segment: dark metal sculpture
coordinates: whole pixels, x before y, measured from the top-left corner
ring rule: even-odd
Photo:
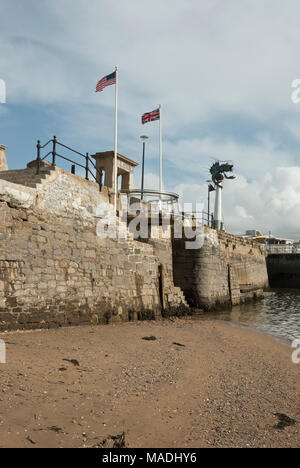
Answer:
[[[210,171],[210,172],[212,176],[212,180],[216,186],[222,186],[220,185],[224,178],[229,179],[235,179],[235,176],[227,176],[226,173],[234,171],[233,170],[233,164],[226,163],[222,164],[218,161],[211,166]]]

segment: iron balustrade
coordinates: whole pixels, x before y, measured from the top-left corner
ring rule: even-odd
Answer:
[[[196,215],[199,219],[201,216],[202,218],[202,224],[207,226],[209,227],[213,227],[214,219],[214,217],[212,213],[208,213],[207,211],[203,211],[201,212],[196,212]],[[199,216],[198,217],[197,215],[199,214]]]
[[[120,192],[121,196],[126,195],[129,206],[133,203],[140,202],[144,204],[148,204],[153,209],[157,209],[158,211],[175,212],[179,212],[178,201],[179,197],[176,193],[145,189],[121,189]]]
[[[141,189],[121,189],[120,192],[121,195],[126,195],[129,207],[132,203],[141,202],[145,204],[149,204],[150,206],[166,212],[181,216],[186,216],[192,219],[196,219],[206,226],[213,227],[213,223],[214,219],[213,214],[205,211],[194,211],[186,212],[188,211],[181,212],[179,205],[179,195],[175,193],[171,192],[161,192],[157,190]]]
[[[102,172],[98,170],[98,169],[90,157],[89,153],[83,154],[76,150],[65,145],[57,140],[56,136],[52,137],[54,138],[48,141],[42,146],[40,140],[38,140],[37,145],[37,167],[36,174],[39,175],[40,174],[41,166],[42,161],[46,160],[48,156],[52,155],[52,167],[56,167],[56,158],[58,157],[64,160],[69,162],[73,165],[85,169],[85,179],[89,181],[89,173],[97,183],[97,173],[99,177],[99,183],[100,191],[102,191]],[[71,152],[80,156],[85,159],[85,165],[81,164],[57,152],[57,145]],[[52,150],[42,157],[41,150],[47,147],[52,143]],[[96,177],[90,168],[90,164],[94,168],[96,172]]]
[[[201,224],[205,226],[211,227],[213,228],[214,221],[214,217],[212,213],[209,214],[209,213],[203,210],[204,211],[185,211],[184,214],[188,215],[198,220],[199,221],[201,221]]]

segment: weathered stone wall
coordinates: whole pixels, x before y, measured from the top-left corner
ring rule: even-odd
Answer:
[[[36,201],[36,191],[30,187],[26,187],[14,184],[5,180],[0,180],[0,200],[5,201],[9,201],[15,205],[20,206],[27,208],[34,208]],[[2,221],[0,217],[0,223]]]
[[[268,272],[269,276],[270,286],[274,288],[293,288],[300,289],[300,254],[271,254],[267,256],[267,264]]]
[[[173,268],[173,255],[171,239],[159,239],[151,238],[147,241],[153,248],[154,254],[157,258],[159,263],[159,269],[160,275],[159,275],[161,294],[162,309],[167,311],[175,307],[179,307],[182,305],[187,305],[182,289],[179,287],[174,287]]]
[[[182,289],[188,302],[191,307],[196,306],[197,302],[195,296],[195,291],[194,287],[195,279],[195,250],[189,250],[185,248],[185,239],[174,239],[172,244],[173,250],[172,249],[173,263],[173,272],[174,284]]]
[[[191,305],[208,309],[218,306],[235,305],[256,297],[262,296],[264,287],[268,286],[268,280],[265,255],[259,244],[233,235],[205,228],[204,244],[200,250],[183,250],[183,241],[174,241],[173,259],[174,273],[174,283],[184,291],[186,299]]]
[[[54,194],[54,188],[49,189],[42,201],[37,199],[35,190],[8,183],[3,196],[0,189],[0,330],[11,329],[34,328],[88,323],[92,320],[100,319],[125,320],[160,315],[162,306],[175,309],[185,304],[182,292],[167,280],[161,292],[161,265],[165,264],[154,252],[153,246],[128,239],[120,240],[102,239],[96,235],[96,220],[88,211],[79,210],[77,205],[72,212],[65,209],[65,214],[46,209],[46,201],[51,199],[48,193]],[[14,190],[15,196],[10,196]]]
[[[152,246],[154,254],[157,257],[159,265],[159,283],[160,297],[163,311],[166,315],[172,313],[172,309],[176,308],[187,307],[187,303],[184,294],[180,287],[174,287],[173,268],[173,251],[171,233],[171,227],[170,223],[162,223],[162,219],[159,220],[159,215],[152,218],[147,216],[143,219],[146,235],[145,237],[139,237],[140,241],[149,245]],[[128,231],[133,235],[137,235],[142,231],[138,230],[141,219],[129,215],[127,221]]]
[[[86,180],[79,176],[71,174],[57,167],[56,167],[47,179],[37,186],[38,207],[43,210],[58,214],[64,213],[90,218],[94,216],[100,203],[109,202],[109,193],[107,187],[103,187],[101,194],[98,183]]]
[[[0,172],[2,171],[6,171],[8,169],[7,162],[6,152],[6,148],[5,146],[0,144]]]
[[[124,224],[125,238],[118,240],[101,238],[97,235],[96,228],[99,219],[98,206],[112,211],[112,195],[106,187],[100,195],[98,185],[66,172],[58,168],[44,168],[44,173],[37,177],[34,168],[21,171],[9,171],[7,176],[10,181],[0,179],[0,330],[9,329],[44,327],[86,323],[99,320],[124,320],[155,316],[166,313],[176,313],[187,306],[183,291],[192,306],[211,308],[217,305],[236,304],[262,294],[262,288],[267,285],[267,274],[265,256],[259,244],[206,228],[203,248],[196,250],[185,250],[184,240],[172,241],[163,237],[163,227],[153,226],[159,233],[156,239],[133,241]]]
[[[76,215],[90,218],[95,215],[99,204],[111,202],[112,195],[107,187],[102,187],[102,192],[100,193],[99,184],[92,181],[88,181],[79,176],[71,174],[58,167],[54,167],[49,164],[43,163],[39,175],[36,174],[36,161],[32,161],[25,169],[0,172],[0,194],[15,191],[34,195],[35,200],[31,203],[34,207],[44,211],[48,211],[52,213]]]

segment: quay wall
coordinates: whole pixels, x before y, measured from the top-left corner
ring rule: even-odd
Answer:
[[[49,188],[43,199],[37,190],[1,181],[0,192],[0,331],[11,329],[42,328],[82,324],[93,322],[130,320],[141,318],[154,318],[161,315],[163,309],[168,309],[176,313],[178,309],[187,307],[181,288],[176,288],[171,280],[169,255],[165,258],[155,253],[152,245],[132,240],[129,236],[122,240],[101,238],[97,234],[97,225],[98,219],[93,216],[92,210],[84,210],[85,203],[82,199],[73,206],[73,197],[68,197],[69,203],[65,207],[61,198],[61,209],[54,210],[55,197]],[[81,184],[87,188],[91,184],[81,179]],[[52,209],[47,209],[47,200],[52,201]],[[68,190],[73,189],[68,185]]]
[[[119,239],[104,238],[96,234],[98,224],[108,213],[112,214],[112,193],[105,186],[100,194],[98,184],[68,173],[58,168],[45,167],[42,176],[37,178],[35,169],[30,167],[24,170],[1,172],[0,177],[0,330],[55,327],[81,324],[154,318],[172,314],[186,313],[189,307],[211,309],[220,306],[231,306],[261,296],[268,283],[265,254],[258,243],[205,227],[202,248],[187,250],[184,240],[161,238],[134,240],[125,223],[123,229],[125,236]]]
[[[173,240],[173,255],[174,283],[182,289],[190,306],[208,309],[236,305],[257,298],[262,297],[264,288],[268,287],[268,278],[265,255],[263,249],[258,243],[239,237],[205,227],[203,245],[199,250],[184,250],[184,240]]]
[[[287,288],[300,289],[300,254],[271,254],[267,256],[267,265],[270,283],[270,287],[275,288]]]

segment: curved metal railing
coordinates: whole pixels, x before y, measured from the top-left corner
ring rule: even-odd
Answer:
[[[156,190],[144,189],[121,189],[120,194],[128,195],[127,196],[129,206],[133,203],[140,202],[145,203],[150,205],[152,209],[157,209],[177,213],[179,213],[179,204],[178,206],[179,195],[175,193]]]

